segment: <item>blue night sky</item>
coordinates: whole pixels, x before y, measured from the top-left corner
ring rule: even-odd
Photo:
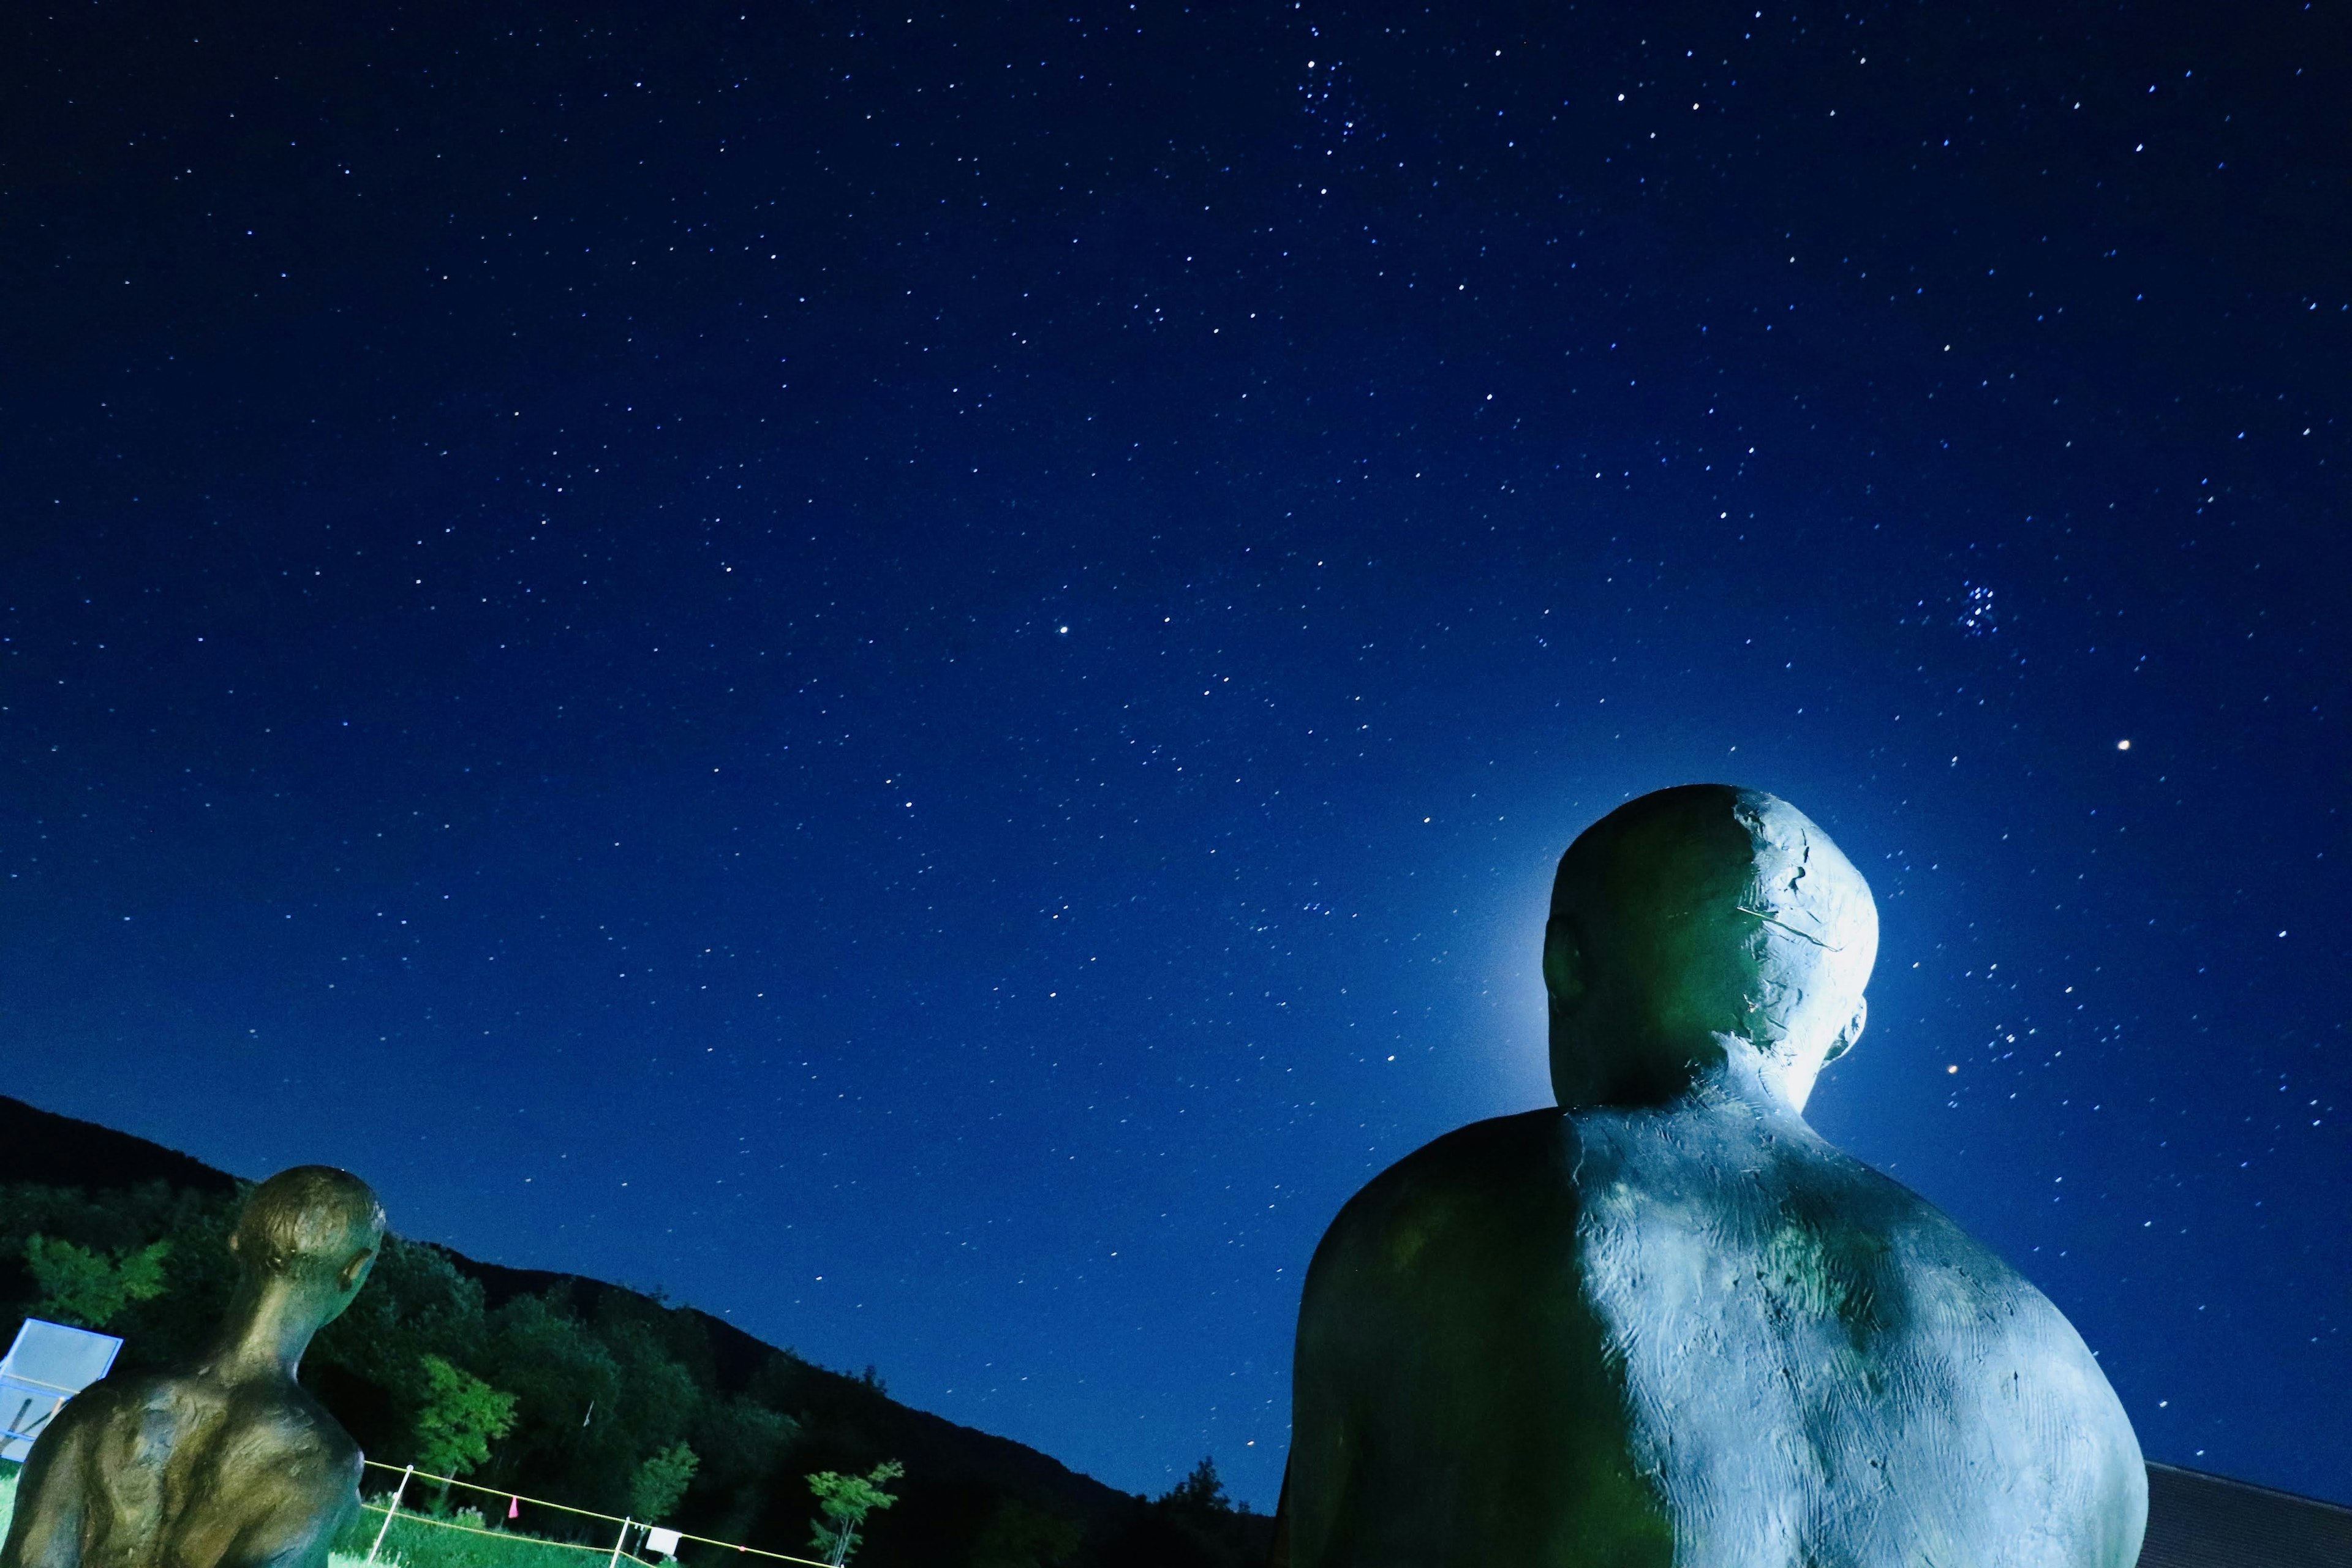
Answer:
[[[399,1228],[494,1260],[655,1285],[833,1367],[877,1366],[895,1395],[1154,1493],[1213,1452],[1237,1495],[1271,1508],[1286,1442],[1288,1345],[1303,1266],[1336,1207],[1377,1169],[1465,1121],[1547,1103],[1538,952],[1551,864],[1576,831],[1629,795],[1694,779],[1769,787],[1814,816],[1873,881],[1885,923],[1869,1037],[1812,1102],[1822,1131],[1939,1203],[2042,1286],[2098,1350],[2152,1457],[2352,1500],[2347,859],[2352,16],[2338,0],[2210,5],[1075,6],[309,5],[18,6],[0,41],[0,1038],[7,1091],[249,1173],[327,1159],[377,1184]]]

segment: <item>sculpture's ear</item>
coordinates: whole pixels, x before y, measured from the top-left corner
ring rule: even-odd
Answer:
[[[1866,1026],[1867,1005],[1866,997],[1858,999],[1853,1015],[1843,1027],[1822,1059],[1823,1067],[1837,1060],[1853,1048],[1862,1036]]]
[[[368,1248],[357,1252],[344,1266],[337,1278],[340,1290],[347,1294],[355,1290],[365,1279],[377,1255],[376,1248]]]
[[[1582,1000],[1588,989],[1587,960],[1581,944],[1569,923],[1555,917],[1547,923],[1542,968],[1547,989],[1556,1008],[1571,1009]]]

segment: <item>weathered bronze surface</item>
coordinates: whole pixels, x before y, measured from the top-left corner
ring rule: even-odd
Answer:
[[[1293,1445],[1276,1553],[1297,1568],[1564,1568],[1575,1565],[2132,1568],[2146,1522],[2146,1478],[2133,1430],[2089,1351],[2047,1299],[1922,1198],[1824,1142],[1801,1116],[1818,1070],[1859,1038],[1878,924],[1866,883],[1816,825],[1772,795],[1709,784],[1663,791],[1629,803],[1584,833],[1560,861],[1543,955],[1557,1108],[1477,1123],[1439,1139],[1380,1175],[1343,1208],[1317,1251],[1305,1288],[1296,1352]]]
[[[300,1358],[316,1331],[348,1308],[373,1268],[385,1221],[374,1194],[355,1176],[326,1166],[301,1166],[280,1173],[253,1191],[230,1242],[241,1279],[215,1345],[193,1366],[161,1373],[106,1378],[69,1402],[35,1444],[21,1477],[14,1521],[0,1555],[1,1568],[323,1568],[331,1539],[356,1504],[362,1454],[345,1432],[295,1380]]]

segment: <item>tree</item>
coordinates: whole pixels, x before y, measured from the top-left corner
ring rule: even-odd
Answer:
[[[1231,1506],[1212,1457],[1204,1457],[1188,1476],[1161,1499],[1162,1502],[1181,1511],[1203,1514],[1230,1513]]]
[[[609,1345],[572,1311],[568,1290],[560,1287],[542,1295],[513,1297],[488,1315],[478,1365],[483,1373],[520,1396],[518,1424],[499,1455],[501,1479],[538,1477],[551,1498],[577,1506],[605,1508],[625,1497],[641,1455],[683,1435],[675,1429],[636,1431],[617,1415],[625,1404],[627,1375]]]
[[[1081,1543],[1084,1533],[1076,1522],[1028,1505],[1016,1499],[1006,1498],[977,1538],[971,1556],[972,1568],[1055,1568],[1074,1554]]]
[[[688,1444],[681,1440],[646,1458],[636,1468],[631,1486],[631,1513],[635,1519],[656,1524],[671,1513],[682,1500],[698,1467],[698,1457]]]
[[[1234,1506],[1211,1459],[1204,1458],[1179,1483],[1155,1501],[1131,1509],[1091,1560],[1125,1568],[1251,1568],[1265,1562],[1270,1540],[1269,1521]]]
[[[830,1470],[808,1475],[807,1481],[825,1519],[812,1522],[812,1544],[836,1568],[845,1563],[860,1541],[860,1529],[870,1512],[890,1508],[898,1500],[883,1488],[905,1475],[905,1466],[895,1459],[880,1464],[866,1477],[845,1476]]]
[[[150,1300],[162,1295],[165,1288],[163,1265],[172,1249],[170,1240],[159,1240],[141,1248],[118,1252],[112,1260],[76,1243],[36,1234],[27,1238],[24,1251],[27,1268],[41,1293],[35,1314],[99,1330],[131,1302]]]
[[[429,1474],[454,1477],[464,1473],[488,1458],[489,1445],[510,1430],[516,1418],[517,1396],[499,1391],[442,1357],[429,1353],[420,1357],[425,1382],[424,1397],[414,1421],[417,1468]]]

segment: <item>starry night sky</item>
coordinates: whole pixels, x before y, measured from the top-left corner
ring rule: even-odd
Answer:
[[[877,1365],[896,1395],[1155,1493],[1211,1451],[1240,1497],[1271,1507],[1286,1440],[1288,1346],[1301,1270],[1336,1206],[1377,1169],[1461,1122],[1547,1102],[1538,953],[1551,863],[1578,829],[1633,793],[1697,779],[1771,788],[1819,819],[1874,882],[1885,925],[1869,1037],[1812,1101],[1821,1130],[1939,1203],[2039,1282],[2097,1347],[2152,1457],[2352,1500],[2347,863],[2352,16],[2341,0],[2158,5],[1078,6],[238,5],[16,6],[0,39],[0,1035],[8,1091],[253,1174],[323,1158],[375,1182],[400,1228],[493,1259],[655,1285],[831,1366]]]

